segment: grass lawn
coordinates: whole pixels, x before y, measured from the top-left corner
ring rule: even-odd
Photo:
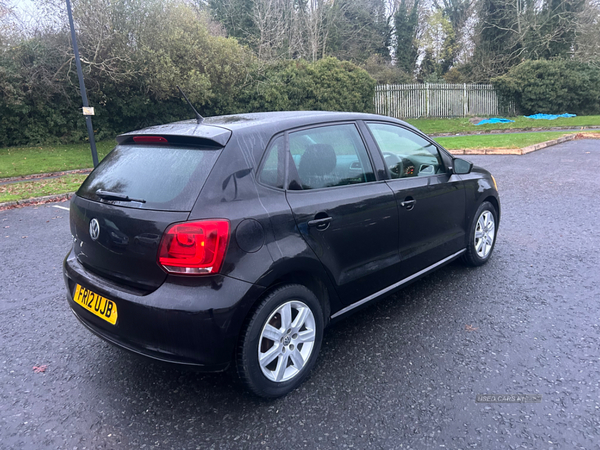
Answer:
[[[544,128],[559,127],[571,127],[575,128],[589,126],[600,126],[600,116],[580,116],[569,118],[560,118],[553,120],[542,120],[528,119],[523,116],[508,118],[514,121],[514,123],[498,124],[488,124],[477,126],[472,124],[468,118],[436,119],[409,119],[405,120],[425,133],[451,133],[458,134],[466,132],[493,130],[518,129]]]
[[[20,147],[0,148],[0,178],[69,170],[93,167],[91,152],[89,144],[72,144],[68,145],[51,145],[40,147]],[[116,144],[113,140],[97,142],[98,157],[100,161]]]
[[[54,195],[76,191],[88,175],[82,175],[76,174],[74,175],[67,175],[57,178],[27,182],[21,182],[3,185],[0,185],[0,203],[4,202],[20,200],[50,195]]]
[[[568,133],[559,131],[557,132],[517,133],[513,134],[478,135],[451,137],[439,137],[434,140],[449,150],[462,149],[499,148],[520,148],[546,141],[556,139]]]

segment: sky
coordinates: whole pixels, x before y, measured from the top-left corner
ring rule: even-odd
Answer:
[[[12,9],[13,13],[11,17],[12,21],[20,28],[25,29],[35,29],[36,25],[40,25],[42,21],[48,24],[47,17],[44,16],[40,7],[40,0],[2,0]],[[66,0],[58,0],[63,2],[65,6],[65,12],[66,10]]]
[[[19,19],[27,21],[31,19],[36,16],[36,12],[40,9],[36,6],[35,0],[4,0],[12,9],[15,14]]]
[[[12,0],[7,1],[7,3],[12,6],[15,12],[19,14],[35,10],[35,6],[33,1],[31,0]]]

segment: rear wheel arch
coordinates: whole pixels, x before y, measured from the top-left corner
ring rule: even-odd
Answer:
[[[266,278],[259,280],[256,284],[267,286],[253,302],[250,306],[246,308],[241,318],[236,322],[240,324],[235,340],[238,344],[242,337],[243,333],[256,310],[267,296],[282,286],[290,284],[298,284],[304,286],[314,294],[321,304],[325,327],[329,324],[332,312],[332,306],[336,307],[339,301],[336,292],[332,286],[327,286],[321,275],[307,270],[297,270],[279,274],[279,277],[270,279]],[[234,347],[234,359],[237,346],[237,343]]]
[[[308,271],[296,271],[283,274],[270,282],[268,287],[261,297],[256,301],[252,308],[248,311],[246,321],[251,316],[262,300],[273,291],[286,284],[298,284],[303,286],[310,290],[317,298],[321,304],[326,326],[330,319],[332,307],[331,302],[337,300],[337,295],[333,291],[320,276]]]

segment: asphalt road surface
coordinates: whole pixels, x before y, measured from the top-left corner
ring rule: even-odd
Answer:
[[[397,449],[600,449],[600,141],[574,141],[523,156],[477,156],[470,159],[494,172],[501,192],[502,217],[495,254],[486,266],[472,270],[456,262],[328,329],[319,360],[311,377],[301,388],[282,399],[267,402],[250,396],[227,374],[207,375],[137,357],[105,343],[82,327],[68,309],[60,264],[70,244],[67,203],[0,211],[0,449],[242,448],[279,449],[374,448]],[[477,403],[477,394],[502,395],[495,400],[511,400],[511,394],[542,396],[538,403]],[[45,365],[45,372],[32,370]]]

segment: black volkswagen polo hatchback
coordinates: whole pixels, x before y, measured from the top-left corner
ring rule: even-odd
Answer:
[[[457,258],[476,266],[487,262],[493,250],[501,212],[495,179],[486,171],[454,157],[422,133],[402,121],[378,115],[324,112],[282,112],[224,116],[152,127],[118,136],[118,145],[88,177],[71,201],[70,218],[73,245],[63,264],[70,309],[86,328],[112,344],[159,360],[196,366],[209,371],[222,371],[234,364],[242,381],[255,394],[266,397],[283,396],[305,380],[317,358],[327,324]]]

